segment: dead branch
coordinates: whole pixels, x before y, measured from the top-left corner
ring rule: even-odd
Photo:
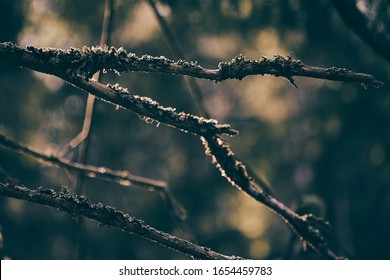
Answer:
[[[64,187],[59,193],[51,189],[45,189],[40,187],[35,190],[30,189],[24,186],[13,184],[15,183],[0,183],[0,195],[10,197],[44,205],[66,212],[77,218],[83,216],[95,220],[103,225],[115,227],[123,231],[138,235],[149,240],[172,249],[179,252],[197,259],[210,259],[214,260],[221,259],[227,260],[242,259],[241,257],[223,255],[207,248],[176,237],[164,232],[158,230],[144,223],[144,222],[114,208],[100,203],[93,204],[84,196],[79,196],[74,193],[68,188]]]
[[[244,191],[257,200],[266,205],[281,216],[301,239],[321,255],[330,258],[340,258],[328,248],[327,242],[318,228],[317,218],[310,216],[300,216],[268,193],[258,189],[249,177],[243,164],[236,159],[228,144],[217,135],[222,134],[234,135],[238,132],[233,130],[227,125],[220,125],[214,120],[205,119],[183,113],[177,113],[171,108],[165,108],[149,98],[129,94],[128,90],[116,85],[103,85],[95,81],[87,79],[90,67],[81,65],[72,65],[71,61],[65,61],[69,57],[60,50],[52,49],[38,49],[30,46],[27,51],[12,44],[8,43],[0,46],[0,60],[43,72],[53,74],[88,92],[92,93],[99,98],[131,110],[153,121],[155,120],[202,137],[207,151],[215,160],[222,174],[227,177],[230,183]],[[110,51],[113,57],[119,56],[127,58],[132,57],[127,55],[124,50],[93,48],[99,53]],[[220,69],[232,69],[227,66],[238,64],[247,65],[248,60],[240,56],[239,59],[220,67]],[[88,48],[83,51],[70,49],[71,56],[84,55],[95,51]],[[155,62],[167,62],[166,58],[142,58],[150,61],[148,65],[155,65]],[[285,65],[293,64],[301,67],[299,62],[294,62],[291,57],[287,59],[276,57],[274,61],[291,61]],[[7,48],[14,58],[3,59],[2,49]],[[333,69],[331,72],[344,76],[350,72]],[[64,56],[65,60],[61,66],[52,58],[58,56],[60,62]],[[365,81],[379,85],[378,81],[370,79]],[[90,65],[99,64],[99,59],[91,61]],[[198,66],[193,65],[197,69],[204,69]],[[85,62],[85,57],[79,59]],[[42,60],[47,55],[47,60]]]
[[[173,196],[168,187],[166,182],[147,178],[131,174],[130,172],[123,170],[115,170],[105,167],[99,167],[87,164],[83,164],[78,162],[74,162],[64,157],[58,157],[54,154],[50,155],[45,154],[30,146],[11,139],[3,134],[0,133],[0,145],[19,153],[31,156],[41,162],[43,161],[49,164],[65,168],[66,169],[81,174],[90,178],[97,178],[109,181],[112,181],[123,186],[130,186],[139,187],[151,191],[156,191],[163,197],[167,204],[169,209],[175,218],[179,220],[184,220],[186,217],[186,211]]]
[[[19,47],[11,43],[0,43],[0,61],[12,64],[45,73],[57,76],[77,87],[103,100],[125,108],[134,112],[141,116],[147,122],[158,124],[161,123],[198,135],[213,134],[224,134],[233,136],[239,133],[225,124],[218,124],[218,121],[211,119],[207,119],[182,112],[176,112],[175,108],[161,106],[159,103],[147,97],[130,94],[127,89],[123,88],[118,85],[104,85],[93,80],[89,80],[81,74],[84,70],[82,65],[76,65],[80,60],[86,62],[86,57],[80,57],[81,53],[76,49],[70,49],[69,52],[63,52],[57,49],[40,50],[30,47],[26,50]],[[69,60],[70,57],[79,57],[75,60]]]
[[[294,85],[293,76],[301,76],[329,80],[360,83],[380,87],[383,83],[375,79],[372,75],[354,72],[348,69],[335,67],[323,68],[306,65],[299,60],[294,60],[290,54],[287,58],[276,54],[272,59],[264,58],[252,60],[242,55],[235,56],[231,61],[219,63],[218,69],[207,69],[202,67],[195,62],[188,62],[183,60],[173,61],[162,56],[156,57],[145,55],[140,57],[133,53],[128,53],[122,48],[117,49],[113,47],[85,47],[81,50],[73,48],[66,50],[51,48],[37,48],[33,46],[27,46],[27,49],[23,49],[11,43],[0,43],[0,61],[7,62],[42,72],[58,76],[63,78],[70,75],[83,77],[88,80],[93,74],[100,70],[113,70],[119,73],[126,72],[154,72],[190,76],[219,82],[229,79],[242,79],[250,75],[269,75],[285,77]]]
[[[326,238],[322,235],[321,228],[328,226],[329,223],[311,215],[299,215],[278,200],[266,191],[267,187],[256,186],[248,174],[246,166],[236,158],[228,143],[216,135],[212,136],[202,137],[202,141],[206,149],[206,153],[212,157],[212,161],[220,171],[222,176],[226,178],[231,184],[240,190],[243,191],[275,212],[287,223],[303,242],[307,243],[312,249],[322,256],[331,259],[342,259],[343,257],[337,256],[329,247]]]

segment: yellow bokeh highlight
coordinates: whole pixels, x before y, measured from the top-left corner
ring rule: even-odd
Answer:
[[[6,201],[7,205],[7,210],[14,215],[19,215],[23,214],[24,208],[25,208],[25,204],[22,200],[10,199],[9,199]]]
[[[376,144],[378,145],[374,145],[370,150],[369,154],[369,158],[371,165],[376,167],[382,165],[385,159],[386,152],[384,147],[382,146],[384,145]]]
[[[258,32],[258,33],[255,38],[255,45],[258,52],[262,55],[271,58],[276,54],[285,55],[289,54],[288,53],[283,46],[278,31],[274,28],[265,28]]]
[[[294,113],[295,113],[298,108],[298,98],[297,94],[292,87],[290,92],[286,92],[286,86],[293,87],[283,79],[279,79],[272,77],[266,76],[264,77],[257,77],[251,78],[250,82],[245,83],[243,89],[245,93],[242,97],[241,101],[243,106],[251,116],[258,116],[258,117],[274,124],[285,120]]]
[[[266,241],[262,239],[251,242],[249,249],[249,252],[250,256],[254,259],[263,259],[267,258],[271,250],[271,246],[270,246],[269,242]]]
[[[30,3],[25,14],[27,23],[24,28],[19,34],[18,41],[21,46],[24,46],[29,44],[40,47],[49,47],[66,48],[80,46],[82,45],[82,41],[85,41],[85,38],[80,38],[77,34],[81,31],[74,32],[67,21],[59,15],[51,11],[49,1],[45,0],[32,0]]]
[[[252,11],[253,5],[253,1],[249,0],[241,0],[237,1],[237,5],[233,6],[229,0],[223,0],[220,2],[223,13],[229,16],[235,17],[238,18],[246,18],[250,16]]]
[[[325,132],[328,137],[332,137],[334,138],[338,137],[339,134],[341,130],[342,126],[340,119],[337,115],[331,115],[326,121],[324,125]]]
[[[122,45],[131,45],[129,46],[135,47],[145,42],[152,40],[157,34],[161,32],[159,25],[156,19],[147,3],[142,1],[134,7],[130,12],[130,14],[127,18],[126,22],[121,26],[117,27],[116,34],[120,34],[115,39]],[[170,19],[166,18],[168,20]]]
[[[197,43],[198,52],[203,56],[220,60],[230,60],[234,56],[238,54],[240,46],[239,43],[241,41],[239,36],[237,34],[231,33],[232,34],[216,35],[211,36],[207,35],[203,35],[198,38]]]
[[[248,115],[262,119],[273,124],[278,124],[284,121],[292,115],[298,110],[300,101],[300,91],[296,90],[286,79],[267,76],[258,76],[248,77],[237,86],[236,93],[240,99],[242,107],[246,109]],[[254,39],[251,47],[246,48],[243,52],[249,59],[259,59],[263,56],[269,59],[273,58],[275,54],[287,56],[289,53],[284,46],[277,30],[273,28],[265,28],[253,35]]]
[[[268,219],[269,211],[263,206],[256,201],[252,199],[248,199],[248,197],[241,194],[236,194],[234,200],[234,207],[228,218],[231,226],[239,231],[248,238],[255,239],[260,237],[264,235],[268,227]]]

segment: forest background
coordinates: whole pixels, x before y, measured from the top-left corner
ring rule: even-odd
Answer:
[[[364,87],[359,84],[295,77],[296,88],[287,79],[269,76],[250,76],[240,80],[230,80],[219,83],[197,79],[206,111],[221,123],[227,123],[239,131],[239,135],[228,140],[236,154],[259,177],[268,182],[277,198],[296,211],[314,213],[329,220],[333,226],[326,236],[333,248],[342,255],[359,259],[390,259],[390,128],[389,60],[362,40],[343,20],[334,5],[328,1],[267,1],[227,0],[175,1],[160,1],[157,6],[180,45],[187,59],[207,68],[217,68],[220,61],[228,61],[240,53],[251,59],[291,54],[306,64],[325,68],[333,66],[371,74],[385,83],[381,88]],[[188,212],[187,225],[198,243],[225,254],[258,259],[299,258],[319,258],[314,252],[304,250],[283,220],[267,208],[231,186],[212,164],[198,138],[163,125],[149,124],[134,114],[97,100],[88,151],[88,163],[120,170],[127,170],[134,174],[167,182],[172,193]],[[87,95],[55,77],[1,63],[0,68],[0,132],[49,154],[67,144],[82,128]],[[21,46],[32,45],[39,47],[78,48],[99,45],[104,9],[104,1],[1,0],[0,5],[0,42],[11,41]],[[3,254],[13,259],[78,259],[78,242],[77,223],[69,214],[23,201],[0,197],[0,222],[3,238]],[[141,55],[145,54],[175,58],[165,40],[160,25],[147,1],[127,1],[115,0],[110,45]],[[187,237],[175,221],[158,193],[85,177],[84,194],[92,201],[108,204],[143,220],[154,227],[181,237]],[[144,239],[85,220],[85,257],[91,259],[180,259],[186,256]],[[181,76],[150,73],[125,73],[120,76],[110,72],[102,75],[103,83],[119,84],[137,94],[150,97],[164,105],[197,115],[197,110]],[[59,188],[63,185],[73,186],[74,176],[60,168],[42,164],[34,159],[0,147],[0,181],[15,177],[25,186]],[[382,31],[390,28],[389,1],[359,1],[361,10],[373,21],[382,23]],[[77,150],[69,156],[77,158]]]

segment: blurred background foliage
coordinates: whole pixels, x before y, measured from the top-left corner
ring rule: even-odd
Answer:
[[[208,112],[222,123],[229,123],[241,132],[236,138],[228,139],[237,155],[257,174],[269,182],[278,198],[287,205],[302,213],[309,211],[326,217],[333,225],[328,237],[332,247],[342,254],[359,259],[390,259],[390,123],[389,64],[361,41],[344,23],[329,1],[289,0],[268,1],[232,0],[209,0],[189,1],[167,0],[158,4],[159,9],[176,35],[187,57],[205,67],[216,68],[219,61],[225,61],[240,53],[250,58],[271,57],[275,54],[287,55],[291,53],[306,64],[324,67],[335,66],[372,74],[386,83],[383,87],[365,89],[359,85],[297,77],[298,90],[283,78],[257,76],[217,84],[209,81],[198,80]],[[310,252],[303,252],[301,243],[295,242],[291,231],[278,216],[228,184],[211,163],[198,138],[162,125],[157,128],[142,121],[133,113],[116,109],[112,105],[98,101],[89,151],[89,163],[116,169],[125,169],[137,175],[168,181],[173,193],[188,211],[188,223],[198,243],[223,253],[263,259],[284,258],[318,258]],[[0,63],[0,131],[49,153],[59,149],[77,134],[82,126],[87,95],[56,78]],[[12,41],[23,46],[28,44],[63,48],[98,45],[105,1],[0,0],[0,41]],[[77,259],[77,232],[75,222],[69,215],[44,207],[0,196],[0,220],[4,242],[4,254],[13,259]],[[163,38],[159,25],[146,1],[116,0],[112,44],[138,54],[173,57]],[[156,228],[184,237],[158,194],[86,178],[86,195],[94,202],[106,203],[137,217]],[[131,236],[112,228],[99,227],[95,222],[86,221],[87,257],[91,259],[179,259],[187,257],[136,236]],[[103,76],[103,82],[118,83],[135,93],[153,98],[163,105],[194,113],[195,107],[184,85],[182,77],[158,74],[128,73],[119,77],[109,73]],[[58,188],[73,182],[64,170],[39,163],[31,158],[0,147],[0,175],[2,182],[7,177],[17,178],[26,186]],[[389,1],[360,1],[368,7],[380,7],[380,14],[387,25],[390,17]]]

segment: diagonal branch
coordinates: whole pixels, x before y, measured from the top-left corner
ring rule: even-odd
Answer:
[[[99,167],[91,165],[74,162],[66,158],[53,155],[47,155],[28,145],[17,142],[0,133],[0,145],[19,153],[31,156],[38,160],[65,168],[91,178],[97,178],[109,181],[113,181],[123,186],[131,186],[143,188],[152,191],[157,191],[164,199],[175,218],[182,220],[186,218],[186,211],[173,196],[168,187],[166,182],[142,177],[132,174],[127,171],[113,170],[106,167]]]
[[[69,82],[83,90],[90,92],[99,98],[132,111],[142,116],[143,120],[149,123],[155,123],[157,126],[160,122],[162,123],[199,136],[209,134],[225,134],[233,137],[239,133],[226,124],[219,124],[217,120],[211,119],[207,119],[182,112],[176,112],[176,108],[166,107],[162,106],[157,102],[148,97],[144,97],[136,95],[130,94],[127,89],[121,87],[117,84],[113,85],[109,84],[105,85],[92,81],[87,81],[84,79],[77,76],[68,79]]]
[[[302,241],[306,243],[321,256],[331,259],[342,259],[343,257],[337,256],[329,247],[325,238],[321,233],[320,228],[328,226],[328,222],[325,222],[318,218],[311,215],[299,215],[278,200],[265,190],[263,186],[257,187],[249,176],[245,165],[236,158],[228,143],[217,136],[211,135],[206,137],[202,137],[202,141],[206,149],[206,153],[211,156],[213,162],[221,172],[222,176],[226,178],[232,185],[243,191],[275,212],[289,225]]]
[[[50,189],[44,189],[40,187],[35,190],[30,189],[26,187],[10,183],[0,183],[0,195],[6,196],[48,206],[68,213],[76,217],[84,216],[97,221],[101,224],[108,226],[112,226],[129,233],[136,234],[142,237],[179,252],[197,259],[208,259],[215,260],[222,259],[226,260],[243,259],[239,257],[223,255],[223,254],[213,251],[208,248],[194,244],[186,240],[180,239],[167,233],[158,230],[146,224],[142,221],[133,217],[110,206],[103,205],[102,203],[93,204],[84,196],[79,196],[74,193],[68,188],[63,188],[60,193]]]

